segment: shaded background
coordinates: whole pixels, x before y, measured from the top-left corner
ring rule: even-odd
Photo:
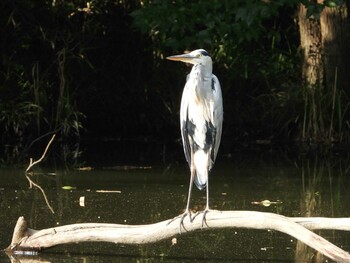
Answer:
[[[5,0],[0,3],[0,72],[0,128],[2,148],[1,153],[3,163],[22,161],[37,150],[41,152],[51,133],[57,133],[59,137],[58,155],[64,160],[76,160],[87,146],[92,144],[104,147],[115,141],[121,144],[121,151],[133,149],[130,145],[134,143],[138,145],[134,152],[152,150],[159,160],[171,149],[181,150],[179,126],[179,111],[181,95],[186,75],[191,69],[184,64],[170,62],[163,59],[167,56],[198,48],[206,48],[214,59],[214,72],[219,78],[223,89],[224,105],[224,126],[221,152],[228,153],[239,146],[283,144],[299,141],[325,143],[322,136],[304,136],[306,112],[314,109],[307,107],[305,92],[301,78],[301,64],[299,31],[297,20],[298,1],[149,1],[118,1],[106,0],[84,1],[11,1]],[[326,124],[330,122],[340,124],[331,131],[343,136],[335,136],[333,142],[348,143],[349,134],[344,112],[348,111],[346,92],[340,96],[336,114],[332,114],[332,90],[326,90],[320,98],[323,120]],[[318,16],[324,6],[316,5],[310,0],[309,15]]]
[[[87,1],[1,0],[0,8],[0,206],[4,213],[0,214],[1,248],[10,242],[13,227],[19,215],[25,215],[32,228],[88,221],[146,223],[168,218],[181,212],[186,201],[188,170],[182,150],[179,125],[180,101],[186,75],[191,69],[184,64],[166,61],[164,57],[204,47],[214,59],[214,73],[220,78],[224,100],[224,129],[211,195],[214,209],[250,209],[296,216],[318,216],[349,217],[349,211],[349,87],[342,78],[337,79],[337,85],[327,86],[320,81],[312,86],[305,81],[305,56],[300,35],[300,17],[305,17],[307,28],[320,25],[320,18],[331,10],[343,11],[348,3],[340,1],[324,1],[324,5],[312,0],[237,0],[233,1],[217,0],[188,1],[182,0],[129,1],[95,0]],[[288,237],[271,232],[249,231],[239,232],[234,238],[231,231],[215,234],[203,233],[181,244],[180,249],[173,249],[166,244],[159,249],[138,247],[128,251],[119,246],[107,246],[106,262],[110,261],[110,247],[117,254],[152,256],[175,255],[180,261],[196,250],[195,259],[220,258],[286,260],[307,258],[315,253],[298,244],[295,250]],[[49,151],[49,159],[39,165],[30,177],[46,190],[49,201],[57,213],[51,215],[40,190],[28,188],[22,166],[27,165],[29,156],[39,159],[53,132],[57,136]],[[349,235],[332,231],[322,231],[325,236],[349,252]],[[193,191],[193,208],[200,210],[204,208],[203,192]],[[341,19],[334,12],[334,24],[346,32],[348,17]],[[60,254],[45,254],[54,261],[72,262]],[[253,205],[263,200],[278,201],[269,207]],[[101,251],[99,246],[85,246],[89,254]],[[62,168],[62,164],[87,168],[82,170]],[[79,196],[86,196],[86,207],[79,206]],[[98,193],[97,190],[120,190],[120,193]],[[238,250],[230,249],[237,240],[243,246],[237,246]],[[300,2],[308,7],[301,16]],[[321,48],[312,51],[330,54]],[[105,255],[92,256],[94,262]],[[195,246],[189,250],[188,243]]]

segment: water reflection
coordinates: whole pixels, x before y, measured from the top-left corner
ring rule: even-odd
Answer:
[[[50,212],[40,191],[28,188],[28,182],[24,176],[23,170],[11,169],[2,169],[0,179],[0,229],[1,233],[0,246],[4,248],[9,245],[13,229],[19,216],[25,216],[31,228],[39,229],[60,225],[87,222],[107,222],[129,224],[145,224],[152,223],[170,218],[181,213],[185,205],[189,176],[186,164],[173,165],[154,166],[150,169],[98,169],[82,171],[53,170],[49,169],[35,170],[37,174],[31,177],[34,182],[42,186],[55,213]],[[222,158],[218,163],[211,178],[211,201],[214,209],[227,210],[250,210],[272,212],[290,216],[325,216],[344,217],[349,216],[349,190],[348,161],[323,160],[317,157],[296,162],[275,157],[270,159],[254,158]],[[17,262],[156,262],[160,261],[171,262],[200,260],[218,262],[234,259],[238,260],[307,261],[317,257],[312,250],[286,235],[272,231],[238,229],[201,231],[177,237],[176,245],[170,240],[143,246],[128,246],[112,244],[83,244],[58,247],[36,257],[17,256]],[[349,237],[343,232],[322,231],[321,235],[350,252]],[[193,209],[200,210],[205,206],[205,192],[193,191]],[[3,253],[0,257],[0,262],[11,262]],[[269,206],[261,205],[263,200],[271,201]]]
[[[302,161],[301,171],[302,181],[302,189],[300,201],[300,215],[306,217],[312,217],[325,216],[332,217],[339,216],[339,211],[343,211],[342,207],[346,199],[340,198],[342,194],[342,183],[348,181],[344,174],[344,172],[348,170],[349,167],[344,166],[344,162],[347,166],[348,164],[347,160],[345,162],[337,160],[335,162],[328,159],[322,159],[318,156],[315,156],[312,160],[308,159]],[[296,248],[296,261],[307,262],[324,262],[325,258],[319,253],[314,251],[298,240]],[[328,238],[332,243],[336,240],[334,231],[333,233],[328,234]],[[324,236],[324,232],[318,231],[316,233]],[[345,191],[345,195],[348,195],[348,191]]]

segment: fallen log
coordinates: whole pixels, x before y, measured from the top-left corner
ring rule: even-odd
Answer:
[[[248,211],[217,211],[211,210],[206,216],[206,224],[202,225],[202,217],[198,214],[194,217],[192,222],[186,217],[181,228],[183,231],[179,234],[180,218],[173,221],[167,220],[153,224],[145,225],[129,225],[102,223],[85,223],[68,225],[39,230],[33,230],[27,227],[27,223],[23,217],[19,218],[15,227],[11,244],[6,250],[7,253],[18,253],[21,251],[40,251],[55,246],[72,243],[89,242],[110,242],[120,244],[141,244],[152,243],[186,233],[201,229],[240,228],[263,229],[275,230],[289,235],[301,241],[331,259],[340,262],[350,262],[350,254],[318,235],[308,230],[325,229],[333,229],[350,231],[350,218],[290,218],[280,215],[271,213]]]

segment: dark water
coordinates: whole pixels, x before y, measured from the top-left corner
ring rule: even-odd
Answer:
[[[101,167],[88,171],[83,171],[37,167],[34,174],[30,178],[44,189],[49,202],[55,213],[51,213],[40,191],[35,187],[31,189],[22,169],[0,168],[0,247],[4,248],[10,245],[13,229],[19,216],[25,216],[30,228],[39,229],[62,225],[86,222],[100,222],[130,224],[148,224],[171,218],[181,213],[185,207],[188,187],[189,172],[185,162],[173,164],[148,164],[141,167],[117,166]],[[305,216],[350,217],[350,181],[348,160],[335,157],[328,159],[316,158],[299,158],[291,159],[277,153],[273,155],[265,154],[246,157],[224,156],[219,159],[210,179],[211,208],[222,210],[248,210],[272,212],[288,216]],[[286,262],[303,261],[312,256],[313,251],[306,248],[289,236],[275,231],[246,229],[227,229],[202,231],[178,236],[176,245],[171,245],[171,239],[154,244],[139,246],[130,246],[102,243],[74,244],[53,248],[33,257],[18,257],[16,262],[200,262],[225,262],[229,261],[252,262]],[[345,250],[350,251],[350,236],[346,233],[338,231],[323,231],[318,233]],[[205,203],[205,192],[194,189],[191,207],[196,210],[203,210]],[[263,200],[268,200],[278,203],[268,206],[253,204]],[[0,253],[0,262],[12,262],[5,253]],[[79,202],[81,197],[86,199],[83,207]]]

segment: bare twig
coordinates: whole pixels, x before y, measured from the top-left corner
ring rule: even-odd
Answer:
[[[30,142],[29,146],[26,146],[26,151],[27,151],[32,148],[32,147],[36,142],[41,140],[45,137],[49,136],[50,135],[56,134],[58,132],[63,128],[60,127],[52,131],[48,132],[47,133],[42,135]]]
[[[34,186],[40,190],[43,195],[45,201],[48,207],[53,214],[54,212],[54,211],[48,200],[47,196],[46,196],[45,192],[41,186],[35,183],[29,178],[28,173],[33,167],[34,166],[39,163],[44,159],[51,144],[55,138],[56,135],[54,133],[51,139],[48,143],[41,157],[37,161],[33,161],[33,158],[30,158],[30,162],[25,172],[25,175],[27,179],[29,182],[29,186],[31,189],[33,185]]]
[[[33,166],[39,163],[44,159],[49,148],[51,144],[55,138],[56,135],[54,134],[51,139],[48,143],[43,154],[42,155],[37,161],[33,161],[33,158],[30,158],[30,162],[29,165],[26,170],[25,173],[28,173]]]

